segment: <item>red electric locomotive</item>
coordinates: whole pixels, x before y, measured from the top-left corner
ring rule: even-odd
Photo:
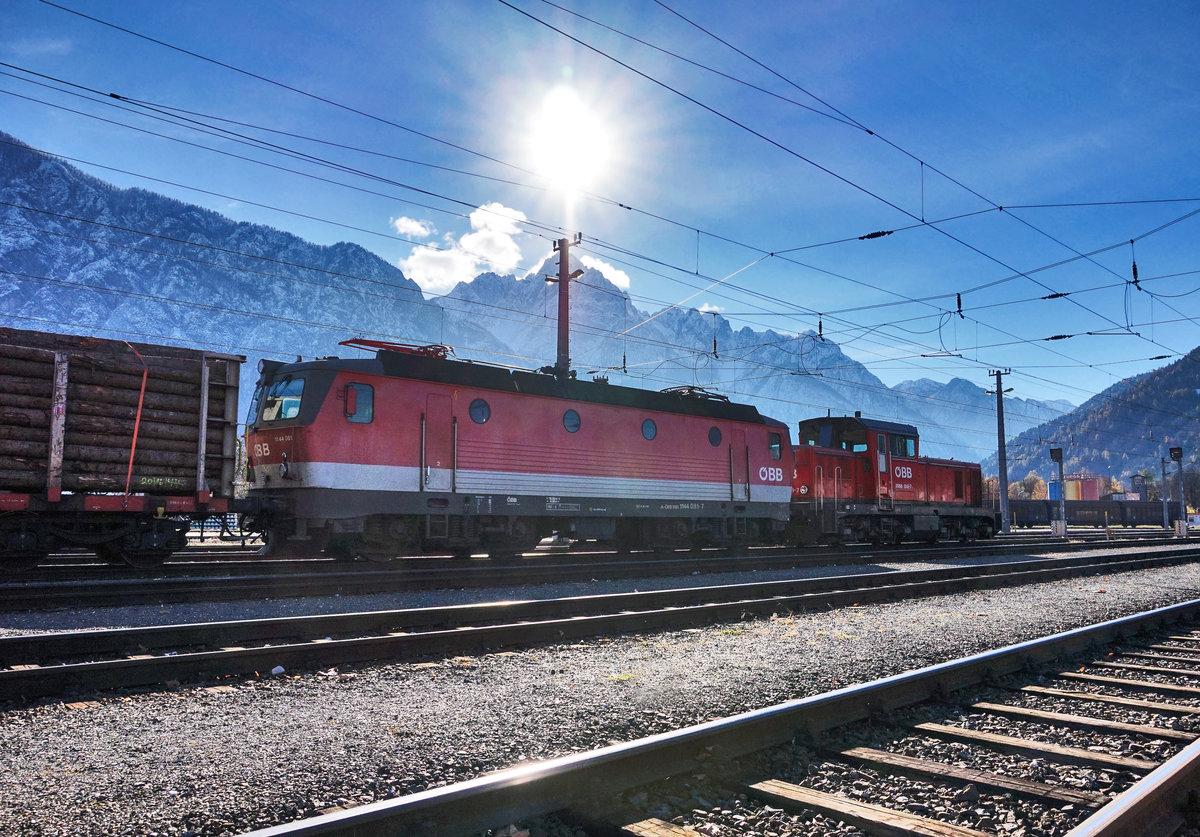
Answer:
[[[691,388],[651,392],[556,374],[521,371],[450,359],[444,347],[413,347],[349,340],[349,344],[379,349],[373,359],[328,359],[292,364],[264,361],[247,423],[250,494],[269,499],[278,510],[265,524],[271,545],[287,551],[323,549],[338,556],[525,551],[552,533],[629,547],[782,541],[788,522],[792,454],[787,426],[759,414],[756,408]]]
[[[823,417],[800,422],[794,461],[792,521],[797,540],[803,543],[824,539],[899,543],[903,539],[990,538],[998,528],[995,513],[982,506],[981,467],[977,464],[919,456],[918,429],[910,425],[865,419],[857,411],[853,417]]]

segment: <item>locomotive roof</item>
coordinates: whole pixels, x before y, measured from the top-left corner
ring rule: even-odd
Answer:
[[[918,436],[918,429],[912,425],[866,418],[855,416],[835,416],[818,417],[801,421],[800,426],[815,424],[828,424],[858,426],[870,430],[882,431],[895,434]]]
[[[501,391],[629,407],[786,427],[784,423],[761,415],[755,406],[675,392],[669,393],[574,379],[561,379],[552,375],[381,349],[374,359],[348,359],[332,358],[280,366],[276,373],[327,369],[408,378]]]

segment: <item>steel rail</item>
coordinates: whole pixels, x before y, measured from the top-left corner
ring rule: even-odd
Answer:
[[[602,634],[671,630],[787,611],[809,610],[1038,582],[1094,572],[1106,573],[1195,559],[1194,549],[1173,555],[1098,564],[1078,564],[1079,559],[1056,559],[1007,565],[970,568],[966,571],[933,570],[714,587],[422,609],[21,636],[0,639],[0,663],[10,667],[0,671],[0,700],[61,694],[69,690],[128,687],[269,671],[276,667],[313,669],[386,660],[409,660],[576,639]],[[91,653],[92,661],[38,666],[39,660]],[[246,642],[295,637],[300,633],[317,639],[247,648]],[[94,659],[105,647],[137,652],[124,659]],[[145,653],[173,642],[183,653]],[[186,650],[192,646],[221,647],[224,643],[236,646],[219,650]],[[354,639],[332,637],[358,631]],[[380,635],[360,636],[370,630]]]
[[[267,573],[152,579],[105,578],[67,581],[0,582],[0,609],[27,609],[31,606],[89,606],[229,600],[267,596],[278,598],[310,595],[372,593],[389,590],[435,589],[447,586],[473,588],[514,584],[566,582],[591,579],[600,574],[607,578],[664,576],[681,574],[794,568],[800,566],[863,563],[873,559],[895,561],[900,555],[927,560],[965,556],[1026,554],[1030,546],[988,544],[915,552],[908,550],[876,550],[860,553],[806,555],[794,554],[732,558],[727,555],[687,555],[663,559],[631,558],[601,563],[548,563],[534,558],[513,562],[421,567],[415,558],[410,566],[398,569],[377,566],[349,571],[328,570],[295,574]],[[1062,552],[1089,551],[1096,546],[1072,544]],[[1166,550],[1197,548],[1190,543],[1175,541]],[[1126,544],[1107,551],[1119,554],[1132,549]]]
[[[420,834],[429,837],[455,837],[565,808],[600,809],[613,795],[651,781],[696,770],[711,770],[710,757],[735,758],[788,742],[798,734],[812,736],[956,690],[1083,651],[1147,629],[1194,617],[1200,612],[1200,599],[1086,627],[826,693],[598,750],[504,770],[469,781],[356,808],[250,832],[246,837],[391,837],[397,834]],[[1102,830],[1091,833],[1090,837],[1119,833]],[[1107,815],[1111,804],[1094,816]]]
[[[1142,555],[1138,552],[1092,557],[1043,558],[1004,563],[919,570],[904,570],[658,590],[600,594],[554,599],[493,602],[417,608],[183,624],[11,636],[0,638],[0,667],[58,656],[67,659],[83,654],[111,653],[130,650],[145,651],[215,643],[228,644],[302,637],[318,637],[355,632],[406,631],[585,615],[733,601],[739,602],[842,590],[852,591],[995,576],[1001,579],[1012,573],[1055,572],[1059,570],[1108,571],[1133,569],[1145,565],[1200,557],[1200,550],[1185,548]]]
[[[1195,805],[1197,790],[1200,786],[1200,739],[1183,749],[1109,804],[1069,832],[1065,837],[1168,837],[1177,833],[1187,822],[1182,812],[1185,807]]]

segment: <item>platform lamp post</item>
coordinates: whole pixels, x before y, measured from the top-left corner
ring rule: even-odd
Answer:
[[[1062,448],[1050,448],[1050,459],[1058,464],[1059,488],[1059,518],[1061,530],[1061,536],[1067,538],[1067,524],[1065,510],[1065,485],[1063,459],[1063,452]]]
[[[1171,447],[1169,450],[1170,458],[1176,462],[1178,466],[1178,485],[1180,512],[1180,518],[1179,531],[1185,538],[1187,534],[1187,523],[1186,500],[1184,494],[1184,478],[1181,447]]]

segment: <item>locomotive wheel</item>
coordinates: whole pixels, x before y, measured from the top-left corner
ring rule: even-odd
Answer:
[[[691,532],[687,521],[679,518],[665,518],[655,521],[653,542],[655,547],[671,549],[688,546],[691,539]]]
[[[532,550],[540,543],[541,537],[534,521],[524,518],[518,518],[511,521],[506,532],[487,533],[482,540],[482,548],[493,558],[513,557]]]
[[[637,549],[644,548],[645,544],[642,527],[639,521],[622,519],[616,521],[616,529],[613,541],[613,546],[619,554],[627,554]]]
[[[273,526],[264,533],[265,545],[257,554],[270,556],[279,555],[287,555],[301,557],[318,556],[329,542],[328,528],[318,530],[307,539],[295,539],[291,537],[294,527],[294,521],[287,522]]]
[[[482,544],[482,548],[491,558],[505,558],[516,557],[531,551],[537,547],[541,539],[532,533],[522,537],[512,536],[502,536],[485,538]]]
[[[338,562],[354,562],[360,557],[361,549],[361,538],[336,538],[330,540],[324,551],[325,555]]]

